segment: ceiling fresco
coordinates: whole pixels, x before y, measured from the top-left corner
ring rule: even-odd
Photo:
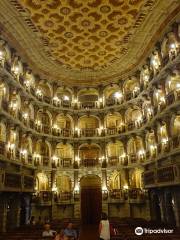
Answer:
[[[177,8],[180,7],[180,2],[173,0],[166,1],[158,0],[58,0],[1,0],[2,4],[0,7],[0,18],[9,22],[4,25],[4,30],[7,36],[11,41],[13,38],[17,41],[17,47],[29,60],[32,66],[43,75],[54,80],[60,80],[72,84],[96,85],[102,83],[111,81],[116,78],[120,78],[125,72],[129,72],[145,54],[149,49],[149,44],[153,44],[155,39],[153,34],[157,34],[158,29],[170,14],[173,19],[173,11],[177,12]],[[16,27],[13,28],[13,23],[16,23]],[[14,16],[13,22],[11,23],[12,16]]]

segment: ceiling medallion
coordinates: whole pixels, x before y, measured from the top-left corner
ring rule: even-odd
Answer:
[[[106,31],[100,31],[99,34],[100,37],[104,37],[108,35],[108,32]]]
[[[103,13],[108,13],[112,10],[111,9],[108,5],[105,5],[100,7],[100,11]]]
[[[81,24],[83,27],[87,27],[90,26],[90,21],[88,20],[83,20],[81,23]]]
[[[71,11],[71,9],[67,7],[64,7],[60,9],[60,13],[62,13],[64,15],[68,15]]]
[[[72,38],[73,37],[73,33],[71,32],[68,32],[64,33],[64,36],[67,38]]]

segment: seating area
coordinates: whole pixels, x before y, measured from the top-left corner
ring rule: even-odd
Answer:
[[[0,240],[6,240],[4,239],[11,240],[43,240],[45,239],[52,240],[55,238],[53,237],[42,237],[43,228],[43,224],[39,225],[29,226],[31,225],[22,226],[10,231],[7,232],[9,233],[0,233]],[[61,221],[59,220],[53,220],[51,223],[51,229],[52,229],[58,232],[66,227],[68,222],[69,222],[69,219],[65,219]],[[75,228],[77,232],[79,235],[80,223],[78,219],[71,219],[72,224],[73,222],[74,230]]]
[[[175,228],[171,226],[153,221],[149,221],[139,218],[111,218],[110,221],[114,234],[111,236],[111,240],[168,240],[180,240],[180,228]],[[0,240],[41,240],[45,239],[54,240],[50,237],[42,238],[43,225],[37,225],[35,226],[22,226],[11,231],[6,234],[0,234]],[[98,233],[97,235],[98,228],[90,225],[88,226],[80,226],[80,222],[79,219],[74,219],[72,220],[74,227],[77,231],[80,236],[80,240],[88,240],[85,238],[89,236],[86,235],[86,231],[90,231],[92,235],[90,236],[94,236],[92,240],[96,240]],[[144,234],[140,236],[136,235],[135,232],[135,227],[140,227],[150,229],[172,229],[175,231],[171,234]],[[53,220],[51,223],[52,229],[58,231],[65,228],[68,221],[68,219],[61,220],[63,221],[57,220]]]

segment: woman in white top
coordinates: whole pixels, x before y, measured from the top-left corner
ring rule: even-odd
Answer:
[[[99,226],[100,240],[110,240],[110,225],[109,221],[107,217],[107,214],[106,213],[102,213],[102,216]]]

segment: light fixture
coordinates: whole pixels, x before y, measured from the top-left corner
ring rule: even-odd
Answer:
[[[140,149],[142,150],[139,150],[138,154],[139,156],[143,156],[145,152],[143,151],[145,150]]]
[[[74,102],[76,104],[78,102],[76,98],[75,97]]]
[[[102,103],[103,101],[103,99],[101,98],[99,98],[99,102]]]
[[[57,192],[57,187],[55,186],[53,187],[52,188],[52,192]]]
[[[152,63],[155,68],[158,68],[158,63],[156,59],[154,59],[153,58]]]
[[[23,113],[23,118],[26,119],[28,118],[28,113],[24,112],[26,113]]]
[[[168,142],[168,138],[162,138],[161,141],[164,145],[165,144]]]
[[[107,191],[108,190],[106,185],[102,186],[102,191]]]
[[[43,95],[41,90],[39,89],[36,90],[36,95],[41,97]]]
[[[66,96],[66,95],[62,98],[66,101],[69,101],[69,96]]]
[[[114,95],[115,98],[118,99],[122,97],[122,93],[120,92],[115,92]]]
[[[56,96],[54,96],[53,99],[53,101],[58,102],[61,100]]]
[[[15,66],[14,68],[14,72],[17,76],[18,75],[20,70],[19,66]]]
[[[25,149],[21,149],[20,152],[22,155],[26,155],[27,154],[27,150]]]
[[[58,160],[58,157],[54,155],[53,154],[52,159],[56,164]]]
[[[175,43],[171,43],[170,46],[170,48],[174,50],[175,48],[176,50],[176,44]]]
[[[36,120],[35,124],[36,122],[36,125],[40,126],[41,125],[41,121],[40,120]]]
[[[128,190],[129,188],[129,186],[128,185],[124,185],[123,188],[124,190]]]
[[[56,124],[54,124],[53,127],[54,129],[58,129],[58,125]]]
[[[150,147],[151,150],[153,150],[157,147],[156,146],[155,144],[151,144]]]
[[[177,83],[176,86],[177,89],[180,90],[180,83]]]
[[[138,92],[139,91],[139,87],[137,86],[134,87],[134,92]]]
[[[147,108],[147,112],[151,113],[152,112],[152,108]]]
[[[125,158],[126,156],[126,154],[124,152],[121,156],[120,154],[120,158]]]
[[[79,189],[79,184],[76,184],[75,189],[74,187],[74,191],[79,192],[80,188]]]
[[[149,80],[149,75],[146,74],[144,77],[144,80],[147,81]]]
[[[162,97],[159,98],[161,99],[159,99],[161,102],[165,102],[165,99],[163,95]]]

